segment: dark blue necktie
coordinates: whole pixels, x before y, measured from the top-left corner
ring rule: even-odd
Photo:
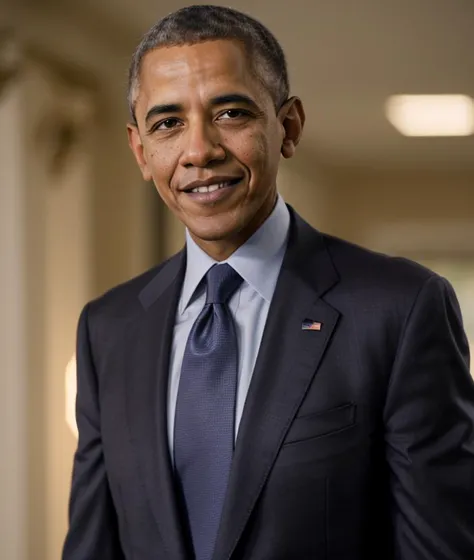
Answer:
[[[176,408],[174,438],[174,453],[176,474],[187,521],[192,539],[196,560],[210,560],[213,553],[229,476],[234,447],[234,431],[238,357],[235,327],[227,302],[243,280],[229,264],[214,265],[207,274],[207,293],[206,304],[192,327],[184,353]]]

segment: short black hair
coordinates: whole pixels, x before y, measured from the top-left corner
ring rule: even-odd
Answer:
[[[243,44],[252,63],[253,71],[270,94],[277,111],[289,97],[289,81],[286,61],[283,49],[275,37],[262,23],[247,15],[231,8],[209,5],[194,5],[177,10],[159,21],[145,34],[134,53],[129,70],[128,91],[128,101],[130,113],[134,123],[136,124],[135,108],[137,90],[139,86],[140,69],[143,58],[149,51],[162,47],[166,47],[195,44],[206,41],[226,39],[239,41]]]

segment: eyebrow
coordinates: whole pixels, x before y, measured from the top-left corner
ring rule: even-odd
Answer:
[[[244,94],[236,93],[231,93],[218,96],[211,99],[211,105],[216,106],[234,103],[244,104],[250,106],[256,110],[259,110],[257,103],[250,97]]]
[[[159,105],[155,105],[146,113],[145,121],[148,125],[148,123],[153,117],[158,116],[163,114],[167,114],[181,112],[183,108],[181,104],[163,104]]]
[[[234,103],[243,104],[251,107],[255,110],[259,110],[257,103],[250,97],[244,94],[236,93],[230,93],[217,96],[211,99],[210,105],[214,107]],[[171,104],[161,104],[153,106],[146,114],[145,121],[147,123],[154,117],[165,114],[178,113],[183,111],[183,105],[173,103]]]

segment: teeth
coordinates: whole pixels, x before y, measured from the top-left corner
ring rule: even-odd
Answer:
[[[195,193],[211,193],[223,188],[229,184],[228,182],[224,182],[226,183],[214,184],[207,186],[197,187],[195,188],[190,192]]]

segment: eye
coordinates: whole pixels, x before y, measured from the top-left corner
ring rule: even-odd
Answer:
[[[248,117],[250,116],[248,112],[240,109],[229,109],[220,115],[219,118],[225,120],[232,120],[236,119],[240,117]]]
[[[179,124],[179,120],[176,118],[168,118],[158,123],[153,127],[152,131],[157,130],[170,130],[174,128]]]

